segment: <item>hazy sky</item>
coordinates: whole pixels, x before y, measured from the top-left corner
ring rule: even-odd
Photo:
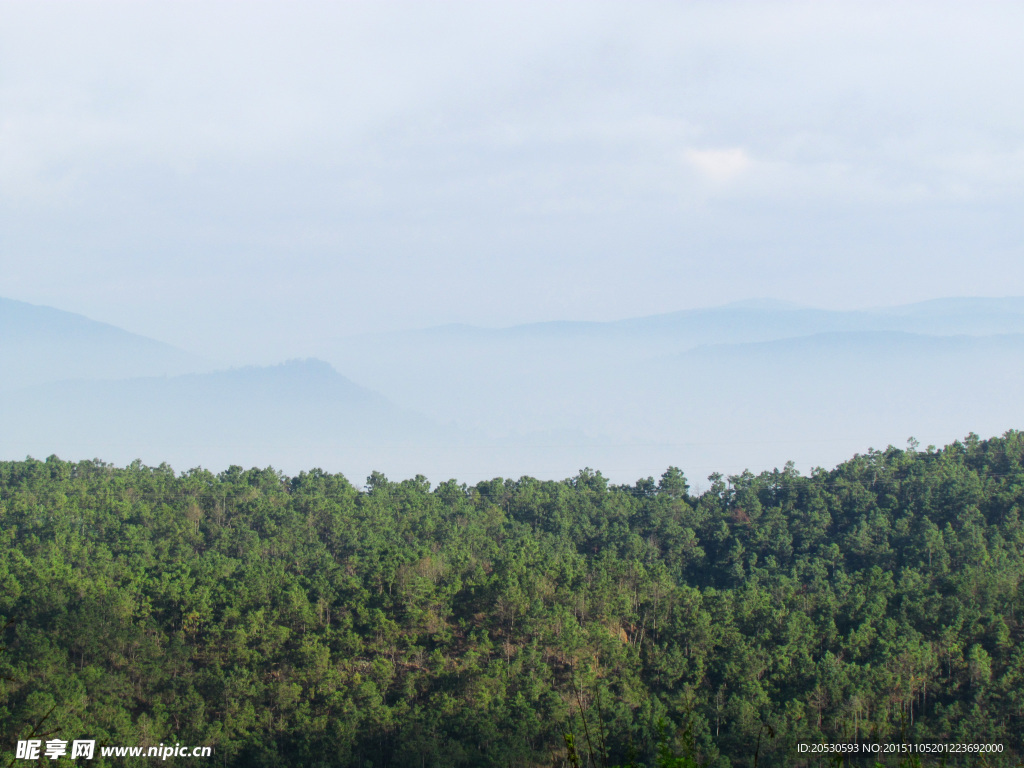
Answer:
[[[499,325],[558,318],[613,319],[766,296],[826,307],[874,306],[952,295],[1024,295],[1024,5],[1017,3],[732,3],[724,2],[222,3],[204,2],[0,2],[0,295],[74,311],[233,362],[268,362],[312,351],[318,337],[453,322]]]

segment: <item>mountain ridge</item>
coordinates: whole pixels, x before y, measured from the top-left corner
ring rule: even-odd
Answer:
[[[211,361],[164,342],[77,314],[42,305],[38,305],[0,297],[0,358],[17,361],[17,365],[7,366],[0,378],[0,389],[6,390],[68,378],[101,379],[149,375],[170,375],[207,370],[214,365]]]

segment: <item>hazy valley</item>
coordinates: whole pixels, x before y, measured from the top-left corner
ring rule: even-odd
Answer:
[[[436,481],[452,477],[470,481],[496,476],[567,477],[583,466],[599,467],[615,480],[628,481],[677,464],[698,478],[712,471],[763,470],[794,460],[801,469],[837,462],[849,454],[917,438],[923,443],[943,443],[973,431],[998,434],[1024,421],[1024,406],[1017,395],[1024,371],[1024,299],[949,299],[887,309],[845,312],[810,309],[774,302],[754,302],[605,323],[556,322],[492,329],[453,325],[401,333],[338,337],[318,342],[319,358],[230,369],[171,346],[69,313],[7,300],[0,303],[0,352],[8,362],[0,379],[0,449],[7,458],[48,455],[171,464],[178,469],[243,462],[293,471],[315,465],[358,479],[377,469],[398,477],[424,473]]]

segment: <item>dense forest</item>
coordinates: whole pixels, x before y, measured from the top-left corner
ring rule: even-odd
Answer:
[[[16,740],[42,734],[114,745],[210,744],[213,758],[177,762],[232,766],[789,766],[834,764],[833,759],[798,751],[801,743],[999,744],[1002,754],[945,756],[947,765],[1017,765],[1024,753],[1024,594],[1024,433],[1010,432],[997,439],[970,437],[942,448],[871,451],[830,469],[715,476],[699,495],[678,469],[620,487],[588,468],[564,482],[497,479],[468,486],[453,480],[434,486],[422,476],[397,482],[375,473],[359,489],[342,476],[313,469],[291,478],[271,469],[174,472],[170,467],[31,459],[0,464],[0,747],[12,758]],[[930,756],[862,756],[850,764],[944,764]]]

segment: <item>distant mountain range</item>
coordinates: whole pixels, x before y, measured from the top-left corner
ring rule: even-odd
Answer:
[[[177,467],[236,463],[272,464],[290,471],[318,465],[358,477],[371,469],[465,479],[518,474],[564,477],[591,465],[625,481],[675,463],[699,478],[704,471],[771,468],[792,458],[805,467],[839,460],[850,453],[918,437],[923,442],[946,443],[972,430],[989,434],[1024,426],[1024,298],[946,299],[871,311],[828,311],[763,300],[610,322],[550,322],[495,329],[453,325],[416,331],[337,338],[318,352],[325,359],[219,371],[209,362],[171,346],[59,310],[0,299],[0,352],[8,363],[0,376],[0,456],[17,459],[27,454],[170,462]]]
[[[839,347],[865,361],[901,355],[947,361],[953,348],[972,356],[972,365],[984,365],[972,351],[996,346],[1005,354],[1018,355],[1010,340],[982,342],[981,338],[1024,334],[1024,298],[988,299],[942,299],[900,307],[862,311],[829,311],[761,301],[609,322],[550,322],[495,329],[449,325],[420,331],[339,338],[320,354],[333,362],[346,361],[348,375],[389,397],[438,418],[501,431],[530,420],[535,413],[546,425],[578,407],[613,408],[622,391],[636,388],[637,372],[655,361],[704,349],[702,366],[722,366],[731,357],[763,357],[765,349],[786,350],[788,365],[813,367]],[[751,345],[797,339],[814,339],[770,349]],[[936,338],[966,337],[959,342],[935,343]],[[401,374],[410,369],[418,371],[414,378]]]
[[[77,314],[0,297],[0,357],[4,362],[0,383],[0,391],[69,378],[106,379],[136,376],[169,375],[208,370],[213,367],[211,362],[166,344]]]
[[[949,298],[893,307],[868,310],[823,310],[782,302],[762,300],[613,321],[551,321],[493,329],[454,324],[413,331],[336,338],[334,344],[341,348],[380,343],[416,345],[426,343],[491,343],[498,339],[556,343],[590,340],[604,344],[624,341],[663,345],[670,344],[683,349],[703,344],[756,342],[831,332],[889,331],[935,335],[982,335],[1024,333],[1024,298]]]
[[[336,459],[340,450],[403,448],[453,439],[449,433],[423,417],[395,406],[384,398],[351,382],[321,360],[294,360],[277,366],[244,368],[170,377],[141,377],[112,380],[65,380],[9,391],[0,400],[0,443],[8,456],[59,454],[63,456],[110,458],[123,463],[140,456],[151,462],[168,461],[177,466],[237,464],[312,466]]]

